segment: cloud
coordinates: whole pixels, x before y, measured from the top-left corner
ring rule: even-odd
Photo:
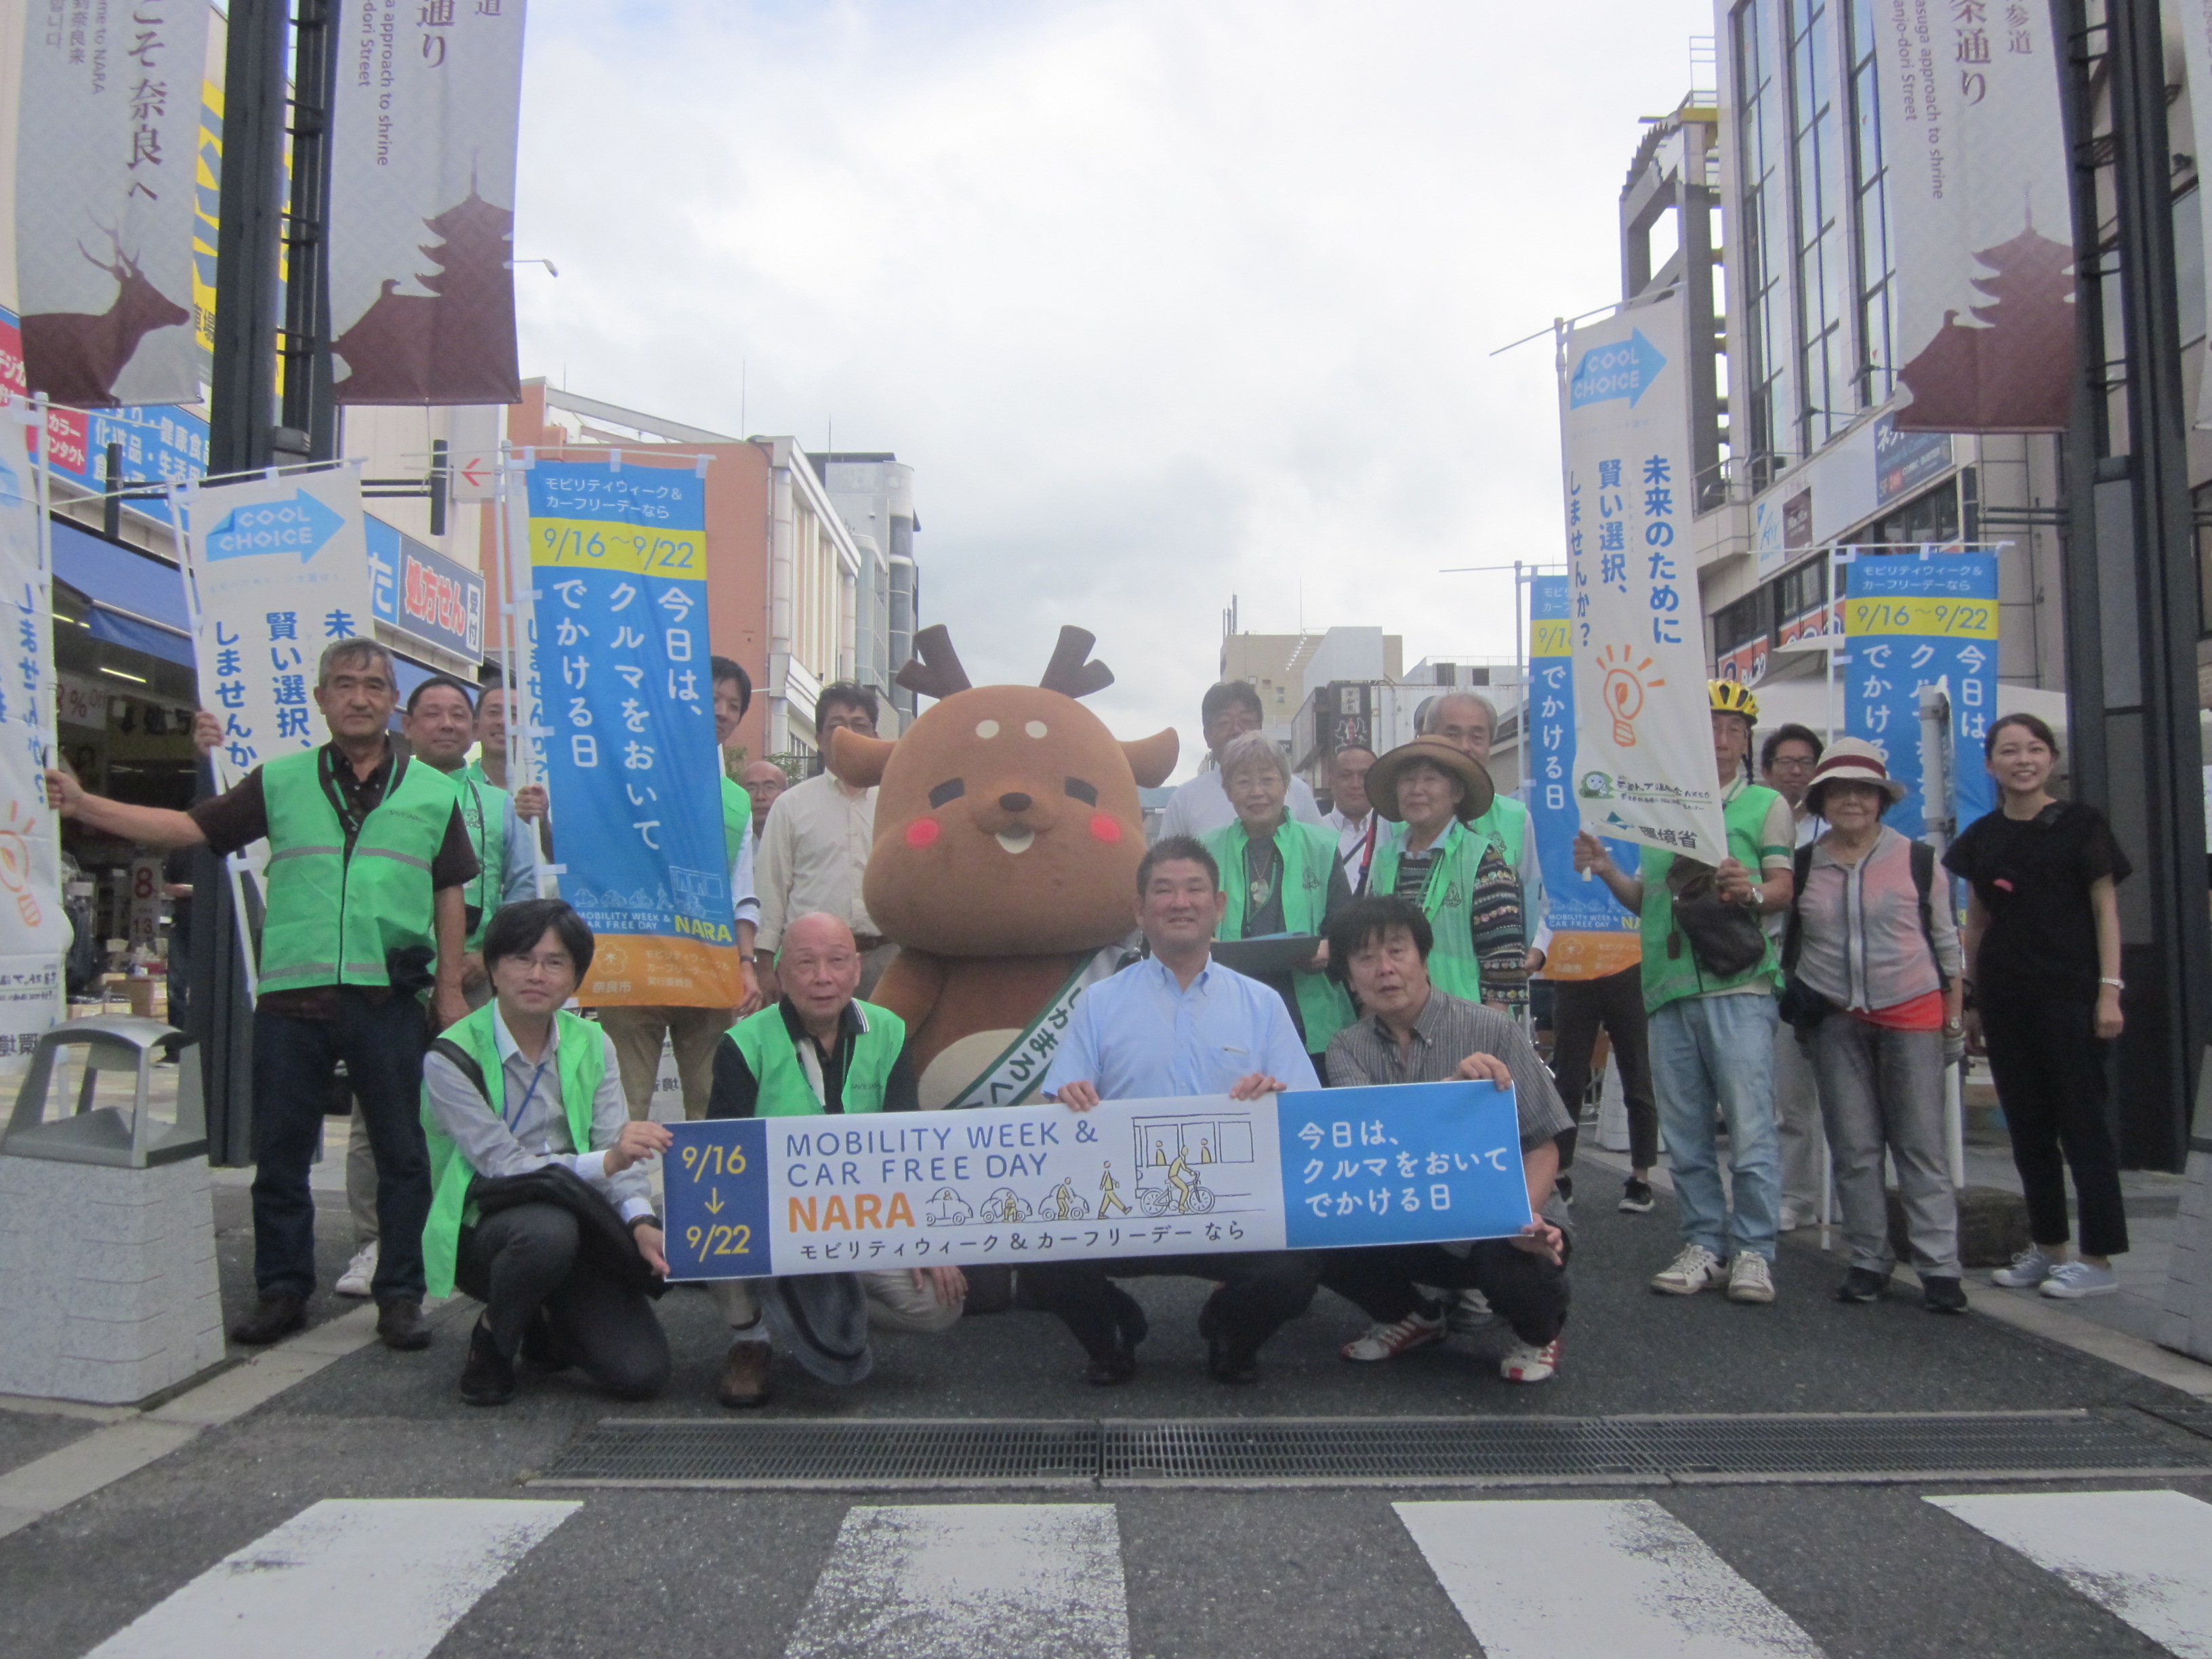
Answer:
[[[787,5],[740,0],[649,5],[540,0],[532,9],[517,252],[556,260],[560,282],[523,281],[525,365],[584,392],[703,426],[896,451],[915,467],[924,620],[948,623],[976,678],[1033,679],[1062,621],[1091,627],[1121,681],[1093,703],[1125,736],[1176,724],[1194,753],[1198,696],[1217,669],[1221,611],[1237,594],[1247,628],[1376,624],[1406,635],[1407,655],[1511,653],[1510,581],[1437,569],[1559,556],[1557,440],[1550,352],[1542,342],[1493,359],[1493,348],[1618,295],[1617,198],[1644,115],[1671,109],[1688,87],[1687,36],[1712,27],[1708,8],[1672,0],[1586,0],[1581,4],[1258,3]]]

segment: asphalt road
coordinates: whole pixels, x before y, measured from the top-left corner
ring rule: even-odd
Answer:
[[[2066,1577],[1926,1498],[1976,1488],[1828,1484],[1501,1490],[1069,1490],[907,1495],[550,1489],[526,1482],[602,1416],[720,1417],[708,1396],[722,1342],[706,1297],[677,1291],[660,1304],[679,1361],[669,1394],[652,1405],[613,1407],[566,1378],[533,1379],[512,1407],[472,1411],[453,1391],[469,1308],[449,1308],[427,1355],[365,1349],[91,1497],[0,1540],[0,1651],[17,1659],[77,1659],[147,1614],[108,1654],[411,1653],[459,1655],[1155,1655],[1185,1659],[1524,1653],[1528,1630],[1552,1632],[1545,1652],[2013,1656],[2033,1659],[2192,1651],[2144,1635]],[[1986,1410],[2185,1405],[2184,1395],[1990,1321],[1931,1317],[1905,1297],[1871,1309],[1832,1303],[1832,1264],[1785,1249],[1772,1308],[1653,1297],[1643,1281],[1672,1251],[1670,1213],[1629,1218],[1586,1205],[1564,1370],[1552,1384],[1514,1389],[1464,1341],[1384,1366],[1352,1367],[1334,1352],[1362,1321],[1328,1294],[1271,1345],[1258,1386],[1228,1389],[1207,1381],[1192,1321],[1202,1287],[1174,1280],[1138,1283],[1156,1328],[1132,1387],[1086,1388],[1074,1345],[1049,1317],[1024,1310],[969,1321],[946,1338],[884,1338],[873,1379],[835,1391],[787,1370],[766,1417],[1427,1416]],[[2078,1496],[2027,1513],[2069,1538],[2174,1534],[2155,1498],[2117,1522]],[[23,1463],[97,1425],[0,1412],[0,1469]],[[1999,1496],[2165,1489],[2212,1500],[2212,1481],[2150,1479],[1979,1488]],[[1697,1646],[1656,1646],[1635,1620],[1680,1614],[1717,1606]],[[2212,1630],[2211,1582],[2175,1591],[2183,1616]],[[229,1603],[292,1581],[299,1598],[274,1613]],[[409,1591],[451,1564],[459,1579],[416,1609]],[[1631,1581],[1657,1562],[1672,1589],[1659,1607]],[[380,1617],[413,1632],[398,1645],[360,1646]],[[1396,1509],[1460,1498],[1476,1509]],[[2212,1506],[2179,1510],[2183,1534]]]

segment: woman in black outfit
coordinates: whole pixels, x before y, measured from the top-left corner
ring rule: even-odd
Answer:
[[[2108,1259],[2129,1249],[2114,1136],[2106,1113],[2106,1050],[2123,1029],[2117,885],[2132,869],[2104,817],[2088,804],[2057,800],[2047,787],[2058,754],[2054,733],[2039,718],[2018,713],[2000,718],[1985,735],[1986,767],[2002,791],[1999,808],[1970,825],[1945,855],[1945,864],[1972,889],[1964,939],[1968,984],[2023,1186],[2033,1247],[1992,1275],[1994,1283],[2064,1300],[2111,1293],[2118,1287]],[[2081,1219],[2080,1255],[2070,1261],[2064,1174],[2070,1168]]]

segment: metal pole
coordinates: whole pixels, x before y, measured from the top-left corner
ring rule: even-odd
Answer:
[[[333,391],[329,287],[329,210],[332,161],[330,127],[341,35],[332,0],[300,0],[295,34],[290,121],[290,198],[284,225],[285,318],[280,348],[283,366],[280,445],[308,459],[328,460],[338,456],[339,434]]]
[[[289,8],[279,0],[230,0],[228,24],[222,168],[218,210],[217,297],[210,403],[210,474],[224,476],[268,465],[273,448],[280,260],[287,120],[285,86],[289,66]]]

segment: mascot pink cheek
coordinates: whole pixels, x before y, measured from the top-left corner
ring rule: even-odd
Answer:
[[[1123,828],[1118,820],[1103,812],[1092,816],[1088,826],[1094,837],[1102,842],[1111,845],[1118,843],[1123,836]]]
[[[904,840],[911,848],[924,848],[936,842],[941,836],[943,827],[934,818],[924,817],[916,820],[908,825],[904,833]]]

